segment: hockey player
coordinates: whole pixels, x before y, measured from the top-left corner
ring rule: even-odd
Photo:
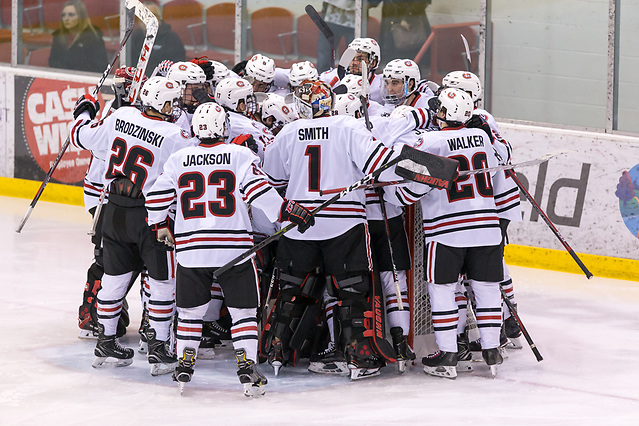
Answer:
[[[254,54],[247,63],[245,69],[245,74],[244,78],[251,83],[254,92],[262,92],[266,93],[275,90],[274,83],[276,69],[274,60],[261,54]]]
[[[262,118],[262,123],[270,130],[273,135],[277,135],[284,125],[296,120],[298,118],[293,105],[286,104],[284,97],[270,92],[262,103],[262,110],[261,114]]]
[[[289,92],[293,93],[298,86],[305,80],[317,80],[319,77],[318,72],[315,66],[312,62],[308,61],[303,61],[292,64],[289,73],[289,83],[287,87]]]
[[[394,360],[395,355],[389,343],[371,330],[380,325],[381,316],[376,316],[371,323],[364,320],[364,313],[372,311],[372,304],[379,300],[379,285],[372,280],[364,197],[360,191],[353,191],[316,215],[316,225],[303,235],[294,230],[282,236],[279,242],[276,265],[280,270],[280,293],[270,320],[269,329],[274,336],[268,359],[277,370],[286,361],[284,349],[303,347],[303,342],[291,343],[306,332],[300,329],[316,314],[315,306],[323,291],[324,281],[318,274],[328,273],[332,278],[328,291],[339,299],[340,303],[336,308],[341,330],[339,349],[346,354],[352,380],[378,375],[385,359]],[[393,151],[374,141],[371,135],[362,124],[352,117],[331,115],[334,101],[332,91],[326,83],[308,81],[299,86],[295,94],[300,119],[285,126],[265,152],[264,170],[274,186],[286,187],[286,198],[301,200],[306,208],[316,207],[331,196],[319,194],[320,189],[346,187],[391,159]]]
[[[409,192],[404,188],[398,188],[395,193],[408,204],[423,196],[421,200],[425,238],[425,269],[430,297],[435,335],[439,351],[421,359],[426,373],[437,376],[455,378],[457,374],[457,336],[458,309],[455,299],[455,291],[460,273],[465,270],[475,296],[477,307],[477,322],[481,337],[482,355],[494,376],[497,366],[503,361],[499,351],[499,332],[501,325],[501,297],[498,283],[503,279],[501,233],[493,193],[492,178],[487,172],[458,179],[450,190],[420,190],[414,185]],[[483,130],[464,127],[472,115],[473,105],[470,95],[461,90],[448,88],[443,90],[438,97],[437,116],[441,131],[424,133],[419,149],[459,160],[459,170],[469,170],[496,166],[497,162],[488,137]]]
[[[199,57],[191,60],[191,62],[201,67],[205,74],[207,83],[211,86],[211,94],[214,93],[216,85],[225,78],[231,77],[231,71],[222,63],[214,60],[210,60],[206,57]]]
[[[209,299],[214,270],[253,246],[252,231],[248,211],[248,204],[260,209],[273,221],[294,221],[302,232],[313,224],[313,218],[305,208],[293,201],[283,200],[268,183],[258,165],[258,158],[247,148],[226,143],[229,137],[229,123],[227,114],[222,107],[214,103],[207,103],[198,107],[193,118],[193,126],[200,145],[180,150],[167,160],[163,173],[148,193],[146,201],[150,227],[157,230],[157,239],[175,247],[178,260],[176,297],[178,310],[177,349],[180,358],[173,377],[182,389],[191,378],[202,331],[203,319]],[[254,259],[248,258],[216,279],[221,288],[233,322],[231,331],[238,368],[238,375],[247,396],[263,395],[267,380],[258,370],[256,365],[258,332],[256,314],[258,303],[257,270]],[[174,237],[168,229],[167,216],[170,205],[177,201]]]
[[[435,95],[426,87],[424,92],[418,91],[418,83],[421,77],[419,68],[415,62],[409,59],[396,59],[389,62],[383,71],[382,99],[387,103],[395,106],[406,105],[418,108],[428,108],[428,99]]]
[[[172,275],[173,255],[158,243],[146,224],[145,196],[159,175],[164,163],[171,153],[192,143],[191,137],[170,121],[174,104],[180,96],[179,83],[163,77],[153,77],[144,84],[140,96],[144,111],[131,107],[122,107],[102,121],[93,121],[100,105],[90,96],[80,97],[74,110],[75,121],[70,128],[70,141],[79,148],[92,150],[95,156],[107,151],[105,178],[104,182],[109,191],[109,201],[103,208],[104,275],[97,305],[99,336],[94,353],[96,357],[93,363],[95,368],[111,365],[120,366],[131,365],[134,350],[122,347],[116,339],[116,327],[127,288],[134,271],[143,263],[148,269],[150,286],[148,344],[148,356],[152,375],[165,374],[173,370],[176,360],[166,349],[173,310],[174,281]]]

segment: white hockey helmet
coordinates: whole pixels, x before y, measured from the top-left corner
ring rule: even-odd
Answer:
[[[184,87],[188,84],[206,83],[206,74],[200,66],[190,62],[183,61],[174,63],[169,69],[167,74],[167,78],[177,81]]]
[[[172,104],[176,104],[181,95],[181,89],[179,83],[166,77],[157,76],[149,78],[143,86],[140,95],[140,99],[143,106],[152,108],[158,112],[161,112],[167,101]]]
[[[335,95],[335,100],[333,108],[333,115],[346,115],[358,118],[360,117],[362,105],[360,97],[350,93]],[[360,114],[355,114],[359,112]]]
[[[390,119],[394,119],[401,118],[405,116],[416,109],[414,107],[406,105],[399,105],[393,109],[389,116]]]
[[[274,60],[266,56],[259,54],[255,54],[248,61],[245,68],[245,77],[251,84],[256,80],[270,85],[273,83],[275,76],[275,64]]]
[[[218,104],[230,110],[238,112],[240,102],[243,101],[246,105],[246,109],[241,112],[245,115],[255,112],[256,104],[252,85],[246,80],[242,78],[228,77],[217,84],[215,90],[215,99]]]
[[[324,82],[319,81],[305,80],[301,85],[296,88],[294,94],[297,111],[300,117],[306,119],[317,118],[326,115],[331,115],[334,102],[334,95],[330,86]]]
[[[292,64],[289,75],[289,81],[292,88],[299,86],[304,80],[311,79],[318,79],[318,72],[315,66],[312,62],[308,61],[303,61]]]
[[[443,89],[437,98],[437,105],[438,119],[440,122],[443,118],[439,116],[440,111],[444,116],[443,120],[448,124],[457,123],[465,124],[471,117],[474,108],[471,96],[466,92],[460,89],[452,88]]]
[[[212,102],[208,102],[197,107],[192,118],[192,126],[194,134],[200,139],[216,139],[220,138],[226,141],[229,136],[230,126],[227,112],[219,104]]]
[[[367,53],[369,58],[368,63],[368,70],[370,74],[373,71],[378,67],[380,60],[381,54],[380,47],[376,40],[369,38],[355,38],[347,47],[357,52]]]
[[[342,80],[340,80],[339,85],[334,88],[337,89],[337,87],[344,86],[347,93],[354,94],[358,95],[361,91],[362,87],[362,76],[353,74],[346,74]]]
[[[417,90],[418,84],[421,78],[419,68],[415,62],[409,59],[396,59],[389,62],[383,70],[383,75],[382,96],[385,102],[396,105],[401,103],[411,94]],[[403,88],[398,91],[390,82],[400,80],[403,82]],[[410,85],[411,80],[413,84],[411,89]]]
[[[459,88],[471,94],[472,99],[475,104],[481,99],[483,94],[481,82],[478,76],[471,72],[465,71],[454,71],[449,73],[442,79],[442,87]]]
[[[267,125],[270,129],[278,129],[285,125],[297,119],[297,116],[292,105],[287,104],[283,96],[273,93],[269,93],[261,105],[262,111],[262,115],[261,113],[263,123],[269,122]],[[272,124],[270,122],[269,117],[272,117]]]
[[[217,85],[221,80],[230,76],[230,70],[223,63],[213,60],[209,60],[213,68],[213,76],[212,80],[213,86]]]

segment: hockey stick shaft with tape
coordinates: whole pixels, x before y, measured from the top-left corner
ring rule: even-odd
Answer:
[[[118,59],[122,49],[128,40],[134,28],[134,12],[127,2],[126,21],[126,27],[125,34],[118,47],[111,61],[103,73],[92,93],[93,98],[97,97],[105,80]],[[23,218],[16,229],[17,234],[21,232],[42,194],[70,143],[70,138],[67,137],[58,154],[51,166]]]
[[[522,334],[526,340],[534,354],[538,362],[542,361],[543,358],[536,346],[530,335],[524,325],[518,313],[516,308],[512,302],[511,302],[501,286],[499,286],[502,297],[504,301],[508,307],[511,313],[517,322],[522,332]]]

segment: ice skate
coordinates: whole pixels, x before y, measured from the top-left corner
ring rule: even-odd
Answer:
[[[422,363],[424,366],[424,372],[434,376],[455,379],[457,376],[457,371],[456,367],[457,363],[457,353],[453,352],[445,352],[440,351],[422,358]]]
[[[202,359],[209,360],[215,358],[215,352],[214,348],[216,344],[216,339],[206,336],[202,336],[199,347],[197,352],[198,356],[198,359]]]
[[[192,376],[194,371],[193,369],[195,362],[195,349],[190,347],[186,347],[183,351],[183,356],[178,360],[178,364],[175,369],[172,376],[173,380],[177,382],[180,393],[182,395],[184,391],[185,384],[191,381]]]
[[[104,336],[104,325],[98,324],[99,335],[94,354],[96,357],[91,365],[95,368],[127,366],[131,364],[134,354],[134,350],[121,346],[115,335],[109,336]]]
[[[99,334],[97,326],[95,322],[90,319],[85,321],[79,320],[79,324],[80,330],[77,338],[84,339],[89,339],[94,340],[98,338]]]
[[[273,338],[271,348],[268,355],[268,363],[273,367],[274,371],[274,375],[277,377],[281,368],[283,365],[283,354],[282,343],[278,338]]]
[[[144,307],[143,312],[142,318],[138,332],[140,336],[138,347],[138,352],[142,354],[148,353],[148,344],[147,339],[145,335],[145,332],[149,327],[146,307]]]
[[[457,372],[472,372],[473,370],[472,364],[473,358],[472,353],[469,348],[469,343],[468,338],[466,333],[457,335],[457,344],[458,348],[457,357]]]
[[[380,375],[381,368],[384,364],[376,355],[372,354],[365,358],[358,357],[356,354],[356,346],[351,344],[347,348],[347,363],[350,373],[350,379],[351,381],[374,377]]]
[[[497,366],[503,363],[503,359],[498,348],[487,349],[482,351],[482,356],[487,365],[489,366],[492,377],[495,377],[497,373]]]
[[[505,333],[509,341],[509,342],[505,347],[508,349],[522,349],[522,344],[520,338],[522,333],[520,327],[513,315],[511,316],[504,321],[504,325]]]
[[[265,394],[265,389],[264,387],[268,382],[266,378],[258,369],[254,361],[246,359],[246,353],[244,349],[235,349],[235,355],[238,367],[237,374],[241,383],[244,385],[244,395],[248,397],[259,397]]]
[[[397,364],[399,373],[403,373],[407,369],[410,364],[416,357],[414,353],[410,347],[407,342],[407,336],[403,335],[403,331],[401,327],[391,327],[390,332],[393,343],[393,347],[397,355]]]
[[[150,371],[152,376],[156,376],[166,374],[173,372],[176,366],[177,362],[175,355],[171,354],[167,351],[167,347],[166,342],[162,341],[156,339],[156,331],[152,328],[148,328],[145,333],[148,344],[148,350],[147,359],[151,367]]]
[[[315,373],[338,375],[348,375],[350,372],[344,356],[342,352],[337,350],[334,343],[331,341],[326,349],[316,354],[311,356],[308,370]]]

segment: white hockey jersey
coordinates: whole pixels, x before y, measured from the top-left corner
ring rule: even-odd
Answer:
[[[230,131],[229,140],[244,134],[251,134],[253,137],[258,147],[258,152],[257,154],[263,163],[264,157],[264,148],[273,141],[273,135],[269,129],[263,124],[237,112],[229,111],[229,115]]]
[[[275,186],[286,187],[286,197],[300,203],[311,210],[335,195],[333,194],[320,195],[318,191],[347,187],[392,159],[395,153],[380,143],[374,141],[371,134],[362,123],[353,117],[343,115],[313,119],[301,119],[286,125],[266,149],[263,169],[269,177],[269,181]],[[295,228],[286,235],[292,239],[325,240],[341,235],[356,225],[366,222],[365,197],[363,191],[353,191],[315,215],[315,224],[302,235]]]
[[[383,81],[382,74],[373,74],[369,79],[369,91],[370,89],[369,99],[370,99],[382,105],[384,104],[381,93]],[[335,88],[339,84],[340,80],[337,73],[337,69],[331,69],[320,74],[319,79],[324,82],[328,84],[331,88]]]
[[[146,198],[149,225],[164,221],[167,217],[169,207],[175,200],[177,205],[174,233],[177,259],[179,264],[186,267],[220,267],[247,250],[253,248],[253,234],[248,209],[249,205],[259,208],[271,222],[277,221],[283,200],[268,183],[258,164],[259,158],[246,147],[219,142],[212,145],[201,145],[183,149],[170,156],[166,163],[162,174],[152,187]]]
[[[427,243],[433,241],[454,247],[469,247],[499,245],[502,238],[493,192],[492,180],[489,173],[482,173],[459,178],[450,190],[433,189],[413,182],[396,190],[399,199],[403,197],[406,204],[410,204],[421,198],[425,239]],[[472,170],[489,167],[496,167],[498,163],[487,135],[479,128],[447,128],[440,131],[426,132],[421,137],[422,143],[414,147],[424,151],[459,160],[459,170]]]
[[[500,218],[512,221],[521,221],[522,217],[519,188],[512,178],[508,175],[506,171],[500,171],[495,175],[493,180],[497,212]],[[496,121],[492,115],[485,110],[476,108],[473,112],[474,115],[480,115],[489,125],[493,133],[494,138],[493,147],[506,164],[511,164],[512,160],[512,147],[509,142],[502,137],[499,131]]]
[[[141,189],[144,196],[160,174],[164,163],[173,152],[198,142],[177,125],[147,115],[131,105],[120,108],[101,121],[90,121],[88,112],[82,113],[71,126],[70,139],[74,146],[92,151],[93,155],[99,158],[106,153],[106,165],[104,185],[108,186],[113,179],[119,176],[125,176]]]

